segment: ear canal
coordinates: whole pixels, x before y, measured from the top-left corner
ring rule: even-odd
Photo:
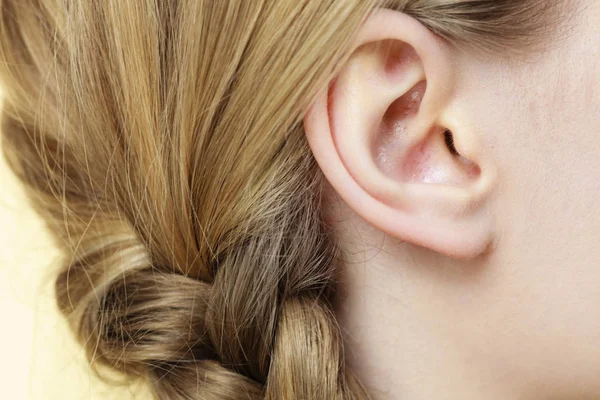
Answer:
[[[455,146],[454,139],[452,132],[448,129],[447,128],[444,132],[444,137],[446,145],[451,154],[457,157],[461,156],[460,155],[457,150]]]

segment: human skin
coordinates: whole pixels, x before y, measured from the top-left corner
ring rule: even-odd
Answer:
[[[337,310],[347,339],[347,352],[352,366],[377,399],[600,399],[600,209],[596,206],[600,185],[600,0],[587,0],[570,3],[568,17],[562,17],[555,38],[521,56],[482,54],[473,50],[460,51],[401,14],[386,13],[377,24],[365,26],[356,48],[384,37],[410,46],[419,57],[398,57],[397,76],[387,76],[377,51],[356,51],[328,93],[322,93],[304,121],[310,146],[331,187],[327,211],[341,248],[341,294]],[[395,100],[423,95],[413,90],[420,80],[428,82],[420,109],[400,106],[401,112],[382,114]],[[455,164],[448,148],[444,153],[438,130],[450,128],[461,160]],[[376,26],[395,26],[383,37]],[[401,127],[389,141],[389,126]],[[371,72],[377,82],[363,83]],[[391,96],[385,87],[399,88]]]

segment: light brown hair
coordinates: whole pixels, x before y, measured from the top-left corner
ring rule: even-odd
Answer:
[[[533,43],[545,25],[547,0],[344,0],[177,0],[0,0],[0,76],[6,96],[2,129],[6,156],[66,256],[56,283],[57,302],[88,353],[91,364],[116,369],[129,377],[147,380],[158,399],[363,399],[369,396],[345,365],[343,339],[331,305],[335,294],[336,256],[338,251],[321,210],[324,183],[305,140],[301,120],[316,92],[327,84],[347,56],[347,47],[363,20],[377,7],[390,7],[410,14],[455,45],[499,52]]]

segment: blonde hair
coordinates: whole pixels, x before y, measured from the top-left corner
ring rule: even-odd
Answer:
[[[348,44],[364,19],[378,6],[394,8],[412,15],[452,43],[496,51],[532,43],[544,24],[546,0],[345,0],[160,1],[154,0],[91,1],[43,0],[0,0],[0,75],[7,98],[3,114],[3,137],[7,160],[29,191],[33,204],[46,221],[67,258],[55,284],[58,303],[95,366],[108,367],[148,381],[158,399],[365,399],[369,396],[345,365],[342,337],[331,304],[335,294],[336,246],[321,210],[323,179],[306,143],[301,120],[317,91],[328,83],[348,55]]]

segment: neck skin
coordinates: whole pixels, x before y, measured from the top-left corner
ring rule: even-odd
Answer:
[[[344,264],[341,268],[340,293],[337,312],[346,340],[346,354],[348,362],[375,400],[438,400],[485,400],[528,399],[522,377],[512,369],[510,357],[502,355],[502,346],[495,345],[494,336],[489,334],[490,327],[499,323],[485,311],[491,300],[485,294],[489,286],[493,284],[493,275],[482,266],[485,260],[458,262],[406,243],[400,243],[369,226],[342,206],[338,205],[335,226]]]

